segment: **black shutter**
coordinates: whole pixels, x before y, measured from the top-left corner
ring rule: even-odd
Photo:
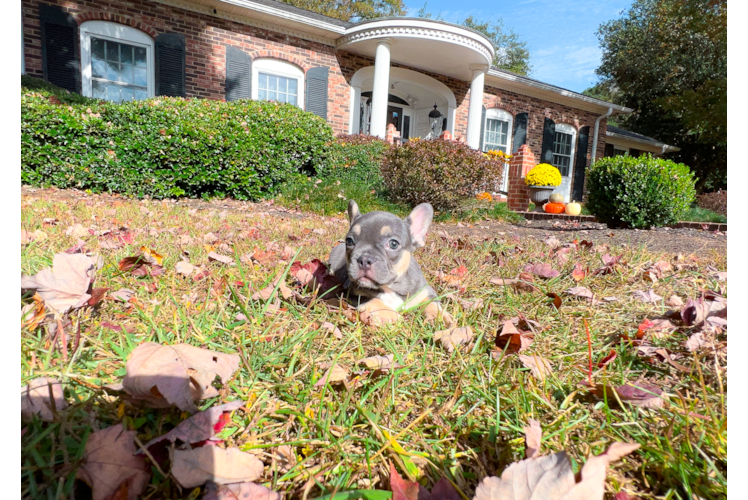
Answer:
[[[185,74],[185,59],[186,51],[185,36],[182,34],[168,33],[157,36],[155,42],[156,76],[156,95],[162,96],[181,97],[186,97]]]
[[[480,151],[483,151],[485,131],[486,115],[486,111],[487,111],[485,106],[482,106],[481,121],[480,133],[479,148]]]
[[[327,116],[328,86],[328,67],[316,67],[308,70],[306,74],[306,111],[316,114],[326,120]]]
[[[226,101],[232,101],[245,98],[251,98],[251,66],[252,60],[250,56],[241,50],[232,46],[226,45]]]
[[[73,17],[63,11],[61,7],[42,3],[40,7],[40,17],[42,49],[43,78],[49,82],[72,92],[79,92],[80,86],[80,72],[78,40],[78,26]]]
[[[610,157],[614,156],[614,145],[612,144],[606,144],[605,146],[604,153],[604,157]]]
[[[555,137],[555,122],[552,120],[546,117],[544,121],[543,137],[541,159],[542,163],[552,164],[553,160],[553,145]]]
[[[629,150],[629,156],[633,157],[637,157],[641,156],[641,151],[637,149],[631,148]]]
[[[572,200],[579,201],[583,200],[584,188],[584,183],[587,165],[587,156],[589,132],[590,126],[586,126],[581,128],[580,127],[576,151],[576,156],[574,168],[573,188],[572,195]]]
[[[512,154],[516,154],[521,145],[526,144],[527,138],[528,113],[520,113],[515,116],[514,121],[513,143],[512,150]]]

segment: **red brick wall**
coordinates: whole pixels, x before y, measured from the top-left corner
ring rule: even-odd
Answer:
[[[74,1],[48,0],[44,3],[57,4],[76,17],[79,23],[93,19],[109,20],[139,28],[152,36],[167,32],[184,34],[186,39],[186,96],[216,99],[225,99],[225,44],[233,45],[245,51],[254,58],[269,57],[282,59],[297,65],[304,71],[317,66],[329,67],[328,108],[328,121],[336,133],[348,132],[349,87],[337,61],[335,48],[330,46],[165,5],[138,0],[80,0]],[[42,77],[41,47],[38,0],[22,0],[26,73],[32,76]]]

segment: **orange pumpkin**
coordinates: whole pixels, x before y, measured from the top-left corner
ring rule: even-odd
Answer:
[[[546,213],[551,213],[558,214],[563,213],[565,209],[565,205],[562,203],[546,203],[543,207]]]

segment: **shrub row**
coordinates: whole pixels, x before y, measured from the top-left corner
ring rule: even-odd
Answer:
[[[336,137],[331,146],[327,168],[322,171],[319,176],[324,179],[339,180],[347,184],[354,183],[371,190],[381,191],[384,187],[384,181],[382,176],[381,165],[384,154],[391,145],[374,136],[357,134],[353,135],[347,135],[343,134]]]
[[[22,88],[22,182],[29,185],[90,190],[94,192],[114,192],[141,197],[229,197],[244,200],[275,194],[281,185],[296,174],[313,175],[325,168],[333,138],[331,128],[324,120],[293,105],[245,100],[229,102],[161,97],[119,104],[102,101],[66,102],[49,90],[31,90]]]

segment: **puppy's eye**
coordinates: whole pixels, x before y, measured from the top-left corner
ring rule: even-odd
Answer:
[[[399,247],[400,243],[396,240],[392,239],[390,241],[389,239],[388,245],[390,249],[395,250]]]
[[[355,243],[352,238],[348,237],[349,238],[346,238],[345,242],[347,246],[354,246],[355,244]]]

